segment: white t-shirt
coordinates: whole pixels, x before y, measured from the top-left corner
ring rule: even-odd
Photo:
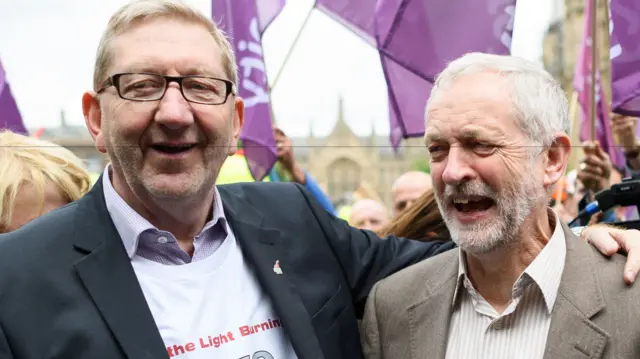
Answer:
[[[200,261],[177,266],[165,266],[134,255],[132,262],[133,266],[170,358],[187,359],[293,359],[297,357],[283,329],[283,325],[273,310],[270,302],[243,259],[242,253],[233,235],[229,235],[220,248],[210,257]]]

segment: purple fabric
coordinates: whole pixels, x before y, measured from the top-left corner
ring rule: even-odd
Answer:
[[[640,116],[640,0],[610,0],[610,31],[611,35],[610,42],[610,49],[612,84],[612,108],[614,112],[631,116]],[[640,136],[640,125],[638,132]]]
[[[23,123],[23,121],[7,80],[1,60],[0,63],[0,130],[8,130],[25,135],[29,134]]]
[[[285,6],[285,0],[256,0],[257,15],[260,32],[262,35],[268,27],[272,22],[279,14]]]
[[[213,19],[229,35],[237,58],[238,72],[238,94],[244,99],[245,109],[244,124],[240,138],[242,140],[246,158],[253,177],[257,180],[261,180],[266,176],[277,159],[275,138],[273,133],[269,91],[262,51],[261,38],[265,29],[283,8],[285,2],[281,0],[212,0],[212,7]]]
[[[480,52],[500,54],[509,54],[515,13],[516,0],[379,0],[376,8],[374,28],[384,74],[388,85],[391,134],[391,142],[396,149],[402,138],[423,136],[425,127],[424,108],[436,75],[443,70],[447,63],[469,52]]]
[[[578,94],[578,101],[581,111],[581,128],[580,137],[581,141],[587,141],[591,139],[591,114],[589,100],[591,89],[591,68],[592,64],[591,47],[591,8],[593,0],[587,0],[585,8],[585,12],[583,32],[583,37],[574,76],[574,89]],[[609,110],[604,93],[599,71],[596,74],[596,131],[595,138],[601,146],[608,154],[613,164],[619,168],[624,168],[625,162],[624,157],[621,150],[616,147],[613,139],[609,117]]]
[[[315,7],[322,11],[351,30],[373,46],[376,46],[374,27],[374,16],[377,0],[316,0]]]

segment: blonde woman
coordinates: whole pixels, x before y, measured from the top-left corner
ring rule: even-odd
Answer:
[[[88,172],[80,159],[67,149],[49,142],[2,130],[0,134],[0,233],[5,233],[18,229],[30,221],[44,214],[78,199],[89,190],[91,181]]]

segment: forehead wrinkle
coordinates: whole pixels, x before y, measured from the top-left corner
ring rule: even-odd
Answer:
[[[200,64],[193,64],[192,62],[184,61],[184,65],[180,63],[168,66],[167,64],[162,64],[162,60],[154,60],[150,58],[138,60],[129,64],[123,64],[121,72],[141,72],[165,74],[165,75],[169,73],[171,69],[175,69],[182,75],[198,75],[219,77],[220,75],[218,70],[206,65]]]

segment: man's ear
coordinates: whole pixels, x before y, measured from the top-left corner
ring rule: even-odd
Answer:
[[[233,136],[231,145],[228,154],[229,156],[233,155],[237,152],[240,133],[241,133],[244,121],[244,106],[243,99],[236,96],[234,106],[234,112],[232,120],[232,134]]]
[[[88,91],[83,94],[82,99],[82,107],[86,125],[89,132],[93,138],[97,149],[102,153],[106,153],[106,147],[104,143],[101,126],[102,122],[100,104],[96,93],[92,91]]]
[[[560,180],[560,178],[564,175],[571,149],[571,143],[569,137],[563,133],[558,133],[549,149],[546,152],[546,154],[544,184],[545,188],[549,188]]]

